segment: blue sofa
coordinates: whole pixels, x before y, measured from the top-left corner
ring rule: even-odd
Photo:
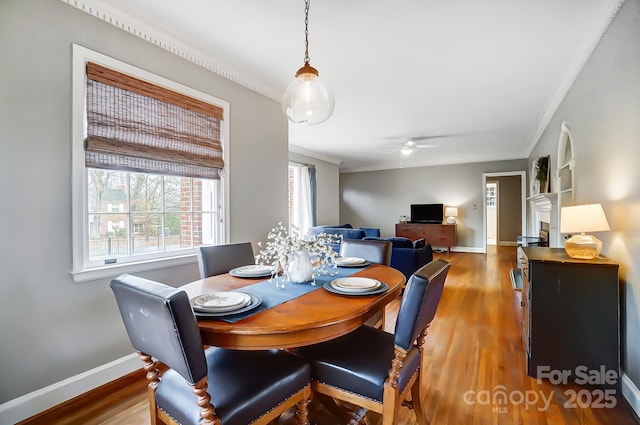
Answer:
[[[391,237],[387,238],[375,237],[366,237],[363,239],[378,240],[384,240],[392,242],[392,246],[391,267],[392,267],[402,272],[408,280],[415,271],[433,260],[433,252],[431,244],[427,243],[424,238],[422,238],[412,242],[410,239],[402,237]]]
[[[342,225],[324,225],[312,227],[310,229],[310,236],[313,238],[322,233],[339,236],[342,236],[342,239],[363,239],[367,237],[380,237],[380,228],[354,228],[349,224],[344,224]],[[340,252],[340,243],[336,243],[331,245],[335,252]]]

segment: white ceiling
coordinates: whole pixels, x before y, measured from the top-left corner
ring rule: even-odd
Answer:
[[[335,112],[327,122],[313,126],[289,125],[291,150],[339,163],[341,172],[523,158],[527,157],[537,138],[600,37],[619,1],[612,0],[313,0],[309,12],[309,50],[311,63],[336,96]],[[304,0],[83,0],[63,0],[205,65],[277,101],[304,59]],[[424,141],[433,147],[418,149],[409,158],[390,150],[407,138],[420,136],[445,136]]]

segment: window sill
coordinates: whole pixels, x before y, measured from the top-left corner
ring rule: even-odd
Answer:
[[[92,281],[107,278],[112,278],[124,273],[132,273],[159,269],[197,263],[197,257],[195,253],[181,256],[144,261],[133,263],[129,263],[76,271],[71,272],[74,282],[79,283]]]

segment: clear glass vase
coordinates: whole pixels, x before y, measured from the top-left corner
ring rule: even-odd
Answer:
[[[296,283],[303,283],[311,280],[313,275],[313,266],[309,254],[305,251],[294,251],[287,266],[287,274],[291,282]]]

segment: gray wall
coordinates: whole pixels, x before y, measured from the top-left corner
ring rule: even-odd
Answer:
[[[484,248],[483,233],[483,202],[484,192],[482,174],[526,170],[526,159],[518,160],[439,166],[422,167],[353,173],[344,173],[340,175],[340,223],[350,223],[356,227],[380,227],[382,236],[395,236],[395,225],[399,220],[400,215],[410,216],[410,205],[414,203],[442,203],[446,206],[457,206],[459,214],[457,218],[457,247],[480,249]]]
[[[533,161],[540,156],[551,154],[552,164],[557,164],[558,141],[562,122],[567,121],[572,132],[575,151],[575,204],[602,203],[612,230],[595,235],[603,241],[603,254],[619,262],[621,266],[619,275],[624,289],[621,315],[623,326],[623,368],[636,385],[640,387],[640,219],[640,168],[637,163],[640,156],[640,0],[626,0],[591,57],[565,97],[529,158],[529,171]]]
[[[0,4],[0,56],[2,75],[0,82],[0,188],[2,231],[0,242],[0,269],[2,273],[0,309],[0,403],[60,381],[132,353],[132,348],[127,338],[106,279],[75,284],[70,273],[72,267],[71,224],[71,90],[72,42],[230,102],[230,241],[263,241],[274,223],[287,220],[288,124],[278,103],[259,95],[65,4],[50,0],[3,0]],[[185,266],[161,269],[139,275],[176,285],[198,279],[196,262]]]
[[[289,152],[289,160],[305,164],[315,165],[316,169],[317,207],[317,225],[330,224],[337,224],[339,219],[339,203],[338,199],[339,179],[339,170],[338,165],[297,153]]]
[[[522,189],[520,176],[500,176],[496,177],[488,177],[486,182],[498,182],[499,193],[498,202],[498,222],[497,237],[498,245],[503,244],[507,245],[516,243],[517,237],[522,234]]]

